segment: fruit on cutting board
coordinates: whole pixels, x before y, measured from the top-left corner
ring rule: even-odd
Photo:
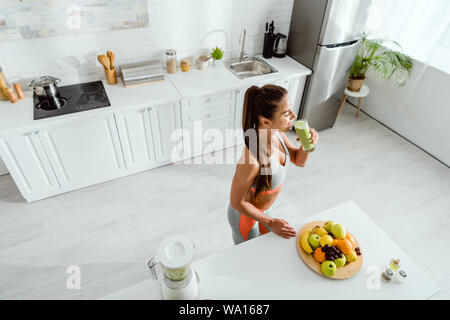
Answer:
[[[326,245],[332,246],[333,242],[333,238],[329,235],[327,234],[323,236],[322,236],[320,240],[320,246],[324,247]]]
[[[350,254],[353,249],[352,250],[352,245],[350,241],[347,239],[339,239],[337,242],[337,247],[342,253],[346,254]]]
[[[308,229],[303,232],[300,239],[300,243],[302,248],[306,253],[311,254],[313,251],[309,243],[309,238],[311,230],[312,229]]]
[[[323,236],[328,234],[328,233],[324,228],[320,227],[316,228],[315,227],[312,233],[316,234],[322,237]]]
[[[331,233],[331,229],[332,227],[335,223],[332,221],[330,220],[326,222],[323,228],[329,233]]]
[[[343,268],[349,264],[358,260],[361,253],[360,249],[354,247],[358,244],[355,239],[351,234],[347,233],[345,227],[341,224],[337,224],[330,220],[322,226],[318,225],[312,228],[307,229],[301,234],[300,241],[301,246],[304,252],[313,256],[315,263],[320,263],[320,271],[326,276],[331,277],[336,273],[338,268]]]
[[[352,246],[355,246],[356,242],[354,238],[351,234],[347,233],[345,237],[347,239],[351,242]]]
[[[315,234],[310,234],[309,239],[309,243],[313,249],[319,247],[320,243],[320,241],[321,237],[319,235]]]
[[[329,277],[331,277],[336,274],[337,269],[336,265],[333,261],[325,260],[321,265],[321,270],[323,274]]]
[[[331,231],[334,237],[340,239],[344,239],[346,235],[346,231],[343,225],[339,224],[334,224],[331,229]]]
[[[355,251],[353,249],[349,254],[345,254],[346,259],[349,263],[354,262],[358,260],[358,257]]]
[[[320,263],[324,262],[326,260],[325,256],[325,252],[323,251],[321,247],[319,247],[314,250],[314,254],[313,255],[316,261]]]
[[[334,260],[333,261],[335,264],[337,268],[339,268],[343,267],[346,263],[346,259],[345,255],[342,255],[341,257]]]

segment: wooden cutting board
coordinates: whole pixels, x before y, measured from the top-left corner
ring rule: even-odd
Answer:
[[[319,274],[329,279],[336,279],[340,280],[349,278],[353,276],[358,273],[362,266],[364,252],[360,245],[358,241],[351,233],[347,231],[355,240],[355,246],[360,248],[361,255],[359,256],[357,261],[347,264],[343,267],[337,269],[337,271],[335,275],[331,277],[325,276],[321,271],[321,263],[317,262],[314,258],[312,254],[307,254],[302,248],[300,243],[300,239],[302,234],[306,229],[313,228],[316,226],[321,226],[322,228],[325,224],[325,221],[314,221],[305,225],[298,231],[297,236],[297,250],[300,256],[307,266],[314,271]]]

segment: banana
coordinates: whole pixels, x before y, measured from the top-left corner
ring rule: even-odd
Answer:
[[[302,234],[300,240],[301,246],[304,251],[309,254],[311,254],[313,251],[309,243],[309,237],[312,229],[306,229]]]

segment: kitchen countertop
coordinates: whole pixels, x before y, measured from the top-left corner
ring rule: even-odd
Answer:
[[[265,82],[269,80],[274,81],[291,77],[300,76],[306,76],[311,74],[311,70],[296,61],[288,56],[281,58],[274,58],[266,59],[261,56],[257,56],[275,68],[278,72],[260,76],[240,79],[228,69],[232,62],[236,62],[236,60],[225,61],[215,67],[211,65],[206,69],[200,70],[193,66],[188,73],[179,72],[176,74],[168,74],[168,77],[183,97],[201,96],[229,89],[236,89],[246,87],[258,82]]]
[[[155,83],[125,88],[120,79],[118,85],[108,85],[104,80],[103,83],[112,107],[96,109],[39,120],[33,120],[33,112],[32,91],[25,91],[26,98],[13,105],[8,101],[0,101],[0,135],[9,133],[16,130],[33,129],[65,119],[76,119],[104,112],[114,112],[122,108],[142,105],[147,106],[158,105],[181,100],[182,98],[209,94],[221,91],[244,87],[260,81],[274,81],[295,76],[306,76],[312,73],[309,69],[287,56],[282,58],[263,59],[275,68],[279,72],[242,80],[238,78],[227,68],[230,62],[224,61],[222,65],[214,68],[211,64],[206,70],[198,70],[194,65],[187,73],[179,71],[175,74],[166,74],[166,80]]]
[[[218,253],[193,262],[191,267],[197,271],[200,279],[198,299],[287,299],[312,299],[316,300],[339,299],[427,299],[438,292],[439,288],[428,275],[415,264],[354,202],[349,201],[293,224],[298,231],[305,223],[318,220],[332,220],[336,223],[341,223],[359,240],[364,260],[361,270],[352,278],[343,280],[332,280],[316,273],[307,267],[298,254],[295,237],[287,240],[278,236],[272,232]],[[161,299],[161,291],[158,283],[152,280],[147,280],[106,296],[101,299]],[[408,279],[403,283],[388,283],[381,279],[382,266],[388,263],[392,257],[400,258],[401,268],[407,271]]]

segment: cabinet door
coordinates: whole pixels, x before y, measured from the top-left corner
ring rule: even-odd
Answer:
[[[149,108],[140,108],[125,111],[115,114],[121,145],[123,150],[126,167],[130,170],[141,169],[145,169],[154,165],[156,161],[156,157],[154,149],[154,145],[150,120]]]
[[[177,136],[175,131],[181,128],[181,120],[180,103],[174,103],[172,104],[167,104],[158,106],[150,107],[149,110],[151,122],[151,126],[156,156],[156,160],[158,163],[163,162],[173,162],[180,159],[176,158],[172,159],[172,153],[178,142],[175,138]]]
[[[23,196],[27,201],[31,201],[55,194],[57,193],[60,187],[43,148],[37,131],[25,133],[19,133],[4,138],[0,140],[0,154],[12,177]]]
[[[73,189],[105,181],[119,176],[125,168],[118,135],[113,115],[108,115],[102,114],[100,115],[87,117],[61,122],[54,126],[48,127],[46,130],[39,133],[45,150],[49,157],[51,163],[59,182],[64,189]]]

